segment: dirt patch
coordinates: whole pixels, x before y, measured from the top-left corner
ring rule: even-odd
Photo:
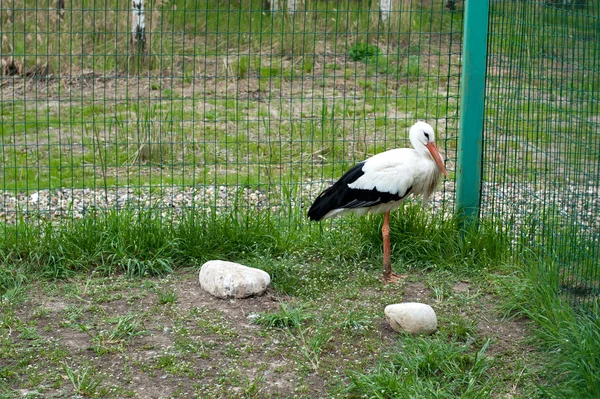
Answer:
[[[432,293],[430,289],[426,287],[424,283],[420,281],[414,282],[409,282],[403,287],[404,293],[403,298],[403,302],[427,302]]]
[[[461,281],[452,286],[452,291],[460,293],[465,293],[469,291],[469,287],[470,287],[469,283],[465,281]]]
[[[10,329],[12,343],[22,354],[35,353],[36,369],[26,368],[17,372],[32,378],[42,378],[53,383],[41,388],[45,397],[66,397],[78,392],[69,378],[87,378],[98,383],[96,395],[105,397],[163,398],[185,395],[204,397],[324,397],[347,376],[347,370],[368,371],[389,351],[395,351],[403,337],[394,332],[384,318],[382,305],[391,300],[431,303],[445,325],[456,317],[476,320],[476,341],[491,339],[486,355],[517,364],[530,350],[523,342],[528,333],[526,323],[521,320],[503,320],[496,314],[496,299],[488,295],[477,301],[467,301],[461,306],[445,302],[461,298],[453,295],[438,303],[422,276],[392,287],[370,286],[360,290],[359,296],[339,303],[323,303],[307,312],[316,317],[298,329],[269,328],[253,323],[248,316],[258,313],[279,314],[282,302],[291,303],[300,299],[286,297],[271,289],[263,296],[232,300],[217,299],[201,290],[196,271],[184,270],[162,279],[93,278],[60,284],[52,293],[43,293],[42,287],[33,287],[29,300],[15,312],[20,322]],[[452,291],[467,298],[478,286],[461,280],[452,287]],[[442,325],[432,339],[456,338],[444,331],[448,326]],[[28,387],[13,381],[10,388],[20,390]],[[0,360],[0,366],[16,368],[9,360]],[[372,308],[374,312],[364,313],[366,308]],[[466,346],[474,343],[469,337]],[[518,386],[509,388],[518,393]]]

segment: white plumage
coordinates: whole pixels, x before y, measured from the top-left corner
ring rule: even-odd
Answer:
[[[442,175],[447,175],[443,160],[436,147],[434,129],[426,122],[417,122],[410,129],[409,137],[413,148],[394,149],[377,154],[351,168],[335,183],[318,196],[308,212],[308,218],[317,221],[342,215],[351,211],[363,216],[366,212],[385,213],[384,224],[382,230],[384,241],[384,274],[387,279],[391,276],[391,261],[389,257],[389,212],[397,208],[408,195],[421,196],[425,205],[436,188]]]

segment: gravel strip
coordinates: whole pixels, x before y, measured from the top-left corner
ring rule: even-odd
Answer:
[[[262,189],[254,189],[231,186],[175,187],[155,189],[127,187],[114,189],[66,189],[42,190],[31,193],[0,192],[0,220],[12,225],[20,218],[30,222],[45,220],[59,222],[64,219],[79,219],[96,211],[127,209],[160,209],[166,213],[193,208],[209,212],[213,210],[220,213],[234,208],[271,209],[276,212],[283,207],[307,207],[321,190],[334,182],[303,183],[293,195],[286,195],[281,187],[273,186]],[[598,188],[567,184],[561,192],[554,189],[540,189],[529,183],[485,183],[482,188],[482,213],[501,216],[507,223],[514,222],[517,228],[521,223],[528,223],[529,218],[550,205],[554,205],[556,212],[567,219],[575,220],[584,229],[588,229],[595,235],[600,234],[600,193]],[[431,203],[433,210],[442,207],[447,212],[452,212],[454,205],[454,182],[445,181],[439,192],[434,193]]]

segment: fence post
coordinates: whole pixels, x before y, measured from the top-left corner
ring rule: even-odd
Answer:
[[[465,221],[477,219],[479,213],[481,180],[483,130],[487,48],[489,9],[489,0],[466,0],[464,4],[464,12],[463,47],[460,104],[460,123],[459,127],[456,194],[456,213]]]

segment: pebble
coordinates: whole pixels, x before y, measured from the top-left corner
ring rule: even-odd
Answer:
[[[433,334],[437,329],[437,317],[435,312],[432,307],[426,304],[413,302],[387,305],[384,311],[385,316],[393,330],[399,332],[407,332],[413,334]]]

